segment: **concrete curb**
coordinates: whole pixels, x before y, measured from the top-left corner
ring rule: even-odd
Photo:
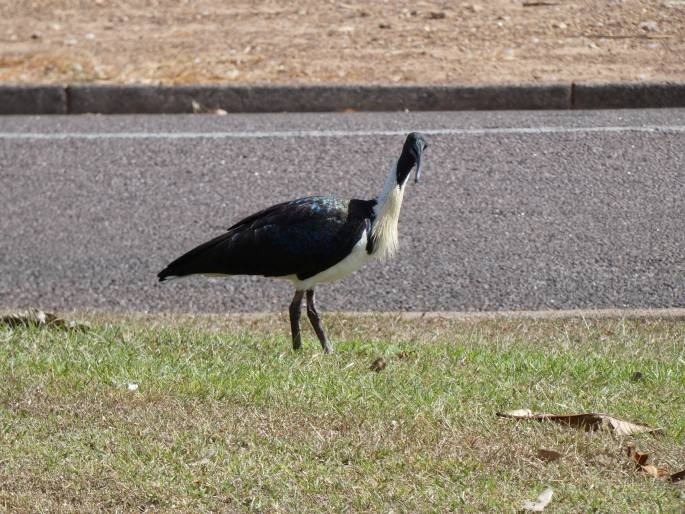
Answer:
[[[370,111],[521,110],[685,107],[685,82],[619,82],[613,83],[523,84],[495,85],[315,85],[307,86],[285,85],[241,85],[235,86],[213,85],[178,86],[118,85],[93,85],[85,84],[40,86],[36,85],[20,86],[0,85],[0,114],[80,114],[89,113],[112,114],[159,114],[211,112],[219,108],[231,113]]]
[[[0,114],[7,115],[40,114],[68,114],[68,107],[66,87],[55,85],[53,86],[0,86]]]
[[[670,108],[685,107],[685,82],[663,82],[659,83],[601,83],[593,84],[581,83],[573,85],[573,109],[611,109],[634,108]]]
[[[192,100],[208,111],[220,108],[228,112],[239,113],[280,112],[324,112],[352,110],[358,111],[453,110],[475,109],[480,110],[509,109],[560,109],[569,103],[571,92],[570,86],[556,85],[549,86],[519,85],[514,87],[500,86],[350,86],[240,86],[226,87],[204,86],[161,87],[155,88],[140,86],[70,86],[68,92],[71,98],[72,112],[79,113],[87,112],[118,113],[146,112],[183,113],[193,112]]]

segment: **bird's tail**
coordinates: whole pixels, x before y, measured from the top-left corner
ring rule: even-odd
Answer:
[[[169,279],[177,278],[189,275],[191,273],[184,273],[175,267],[171,265],[174,263],[172,263],[157,274],[159,281],[162,282]]]
[[[160,282],[162,282],[168,279],[178,277],[178,275],[174,274],[172,270],[168,267],[158,273],[157,276]]]
[[[230,274],[225,268],[225,255],[222,255],[222,245],[227,239],[226,233],[195,248],[173,261],[165,268],[157,274],[159,281],[162,282],[168,279],[182,277],[197,274]]]

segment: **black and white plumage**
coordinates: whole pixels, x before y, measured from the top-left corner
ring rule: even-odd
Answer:
[[[391,169],[381,194],[373,200],[343,200],[331,197],[312,196],[278,204],[251,215],[229,228],[227,232],[199,246],[178,258],[158,274],[159,280],[196,274],[223,275],[258,275],[287,279],[293,281],[296,291],[290,306],[290,320],[294,350],[301,348],[301,340],[299,323],[302,299],[306,295],[308,317],[325,352],[330,353],[332,349],[323,329],[315,304],[314,287],[319,284],[338,280],[360,268],[368,259],[390,257],[396,252],[398,245],[398,221],[405,187],[412,169],[416,166],[415,179],[418,183],[421,170],[421,154],[428,144],[420,133],[410,133],[407,137],[399,159]]]

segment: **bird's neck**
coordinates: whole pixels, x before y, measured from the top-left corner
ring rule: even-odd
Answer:
[[[392,256],[396,253],[399,244],[398,235],[398,223],[404,192],[404,187],[406,183],[406,177],[402,183],[398,183],[397,176],[397,165],[393,165],[386,179],[383,190],[376,200],[376,204],[374,207],[374,213],[375,217],[372,224],[371,236],[373,244],[373,255],[382,258],[387,258]]]

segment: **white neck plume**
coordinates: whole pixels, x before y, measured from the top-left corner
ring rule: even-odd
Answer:
[[[371,236],[373,240],[374,249],[373,254],[382,259],[392,257],[397,251],[399,245],[398,234],[398,224],[400,212],[404,192],[404,188],[406,181],[400,187],[397,182],[396,171],[396,164],[393,164],[387,177],[385,183],[383,190],[377,199],[377,203],[374,207],[375,219],[372,226]]]

